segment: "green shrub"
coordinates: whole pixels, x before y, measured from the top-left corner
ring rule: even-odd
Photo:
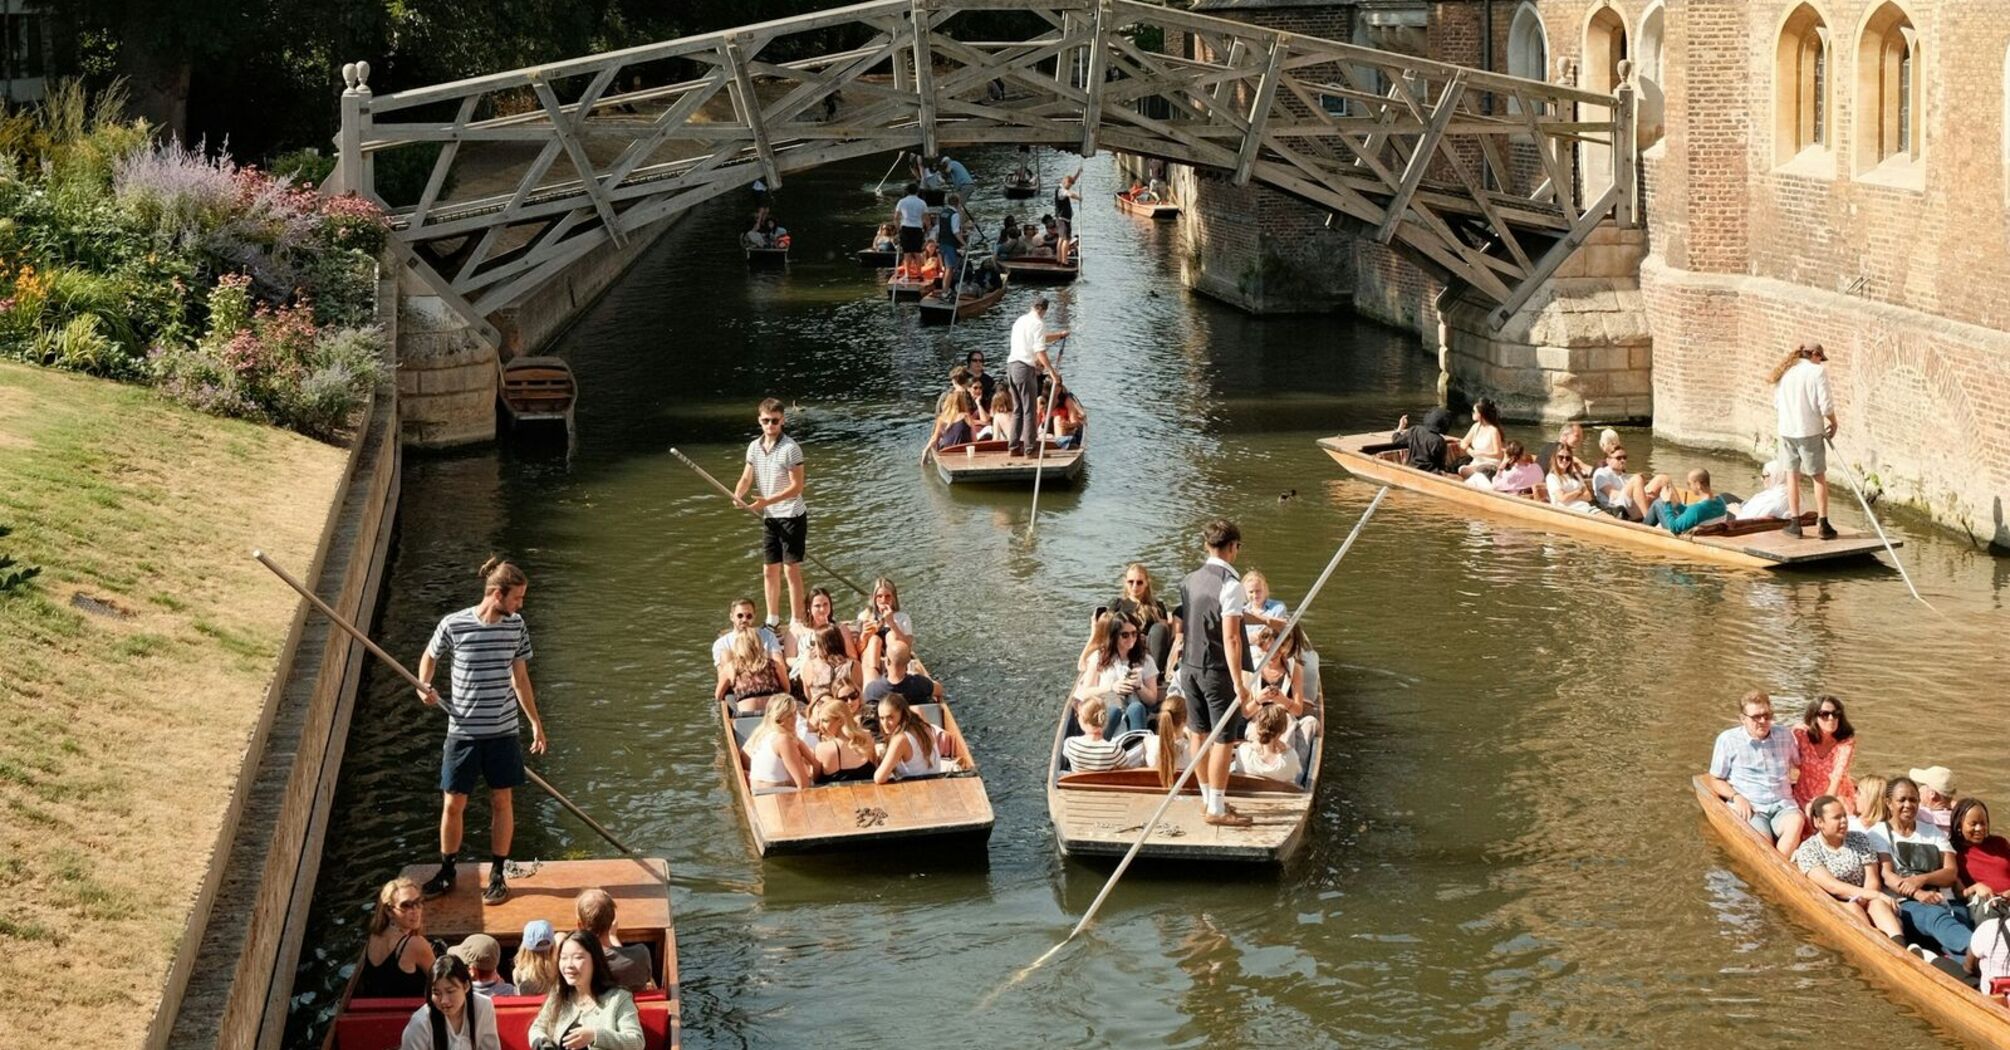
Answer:
[[[25,590],[30,580],[41,574],[41,568],[28,566],[17,567],[17,562],[11,557],[0,553],[0,598]],[[8,527],[0,524],[0,538],[7,536],[12,530]]]
[[[294,150],[283,154],[272,159],[269,169],[274,177],[288,180],[305,187],[319,187],[333,171],[336,161],[334,157],[311,147]]]

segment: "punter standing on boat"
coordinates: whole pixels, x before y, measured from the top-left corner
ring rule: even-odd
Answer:
[[[760,511],[763,521],[763,573],[768,627],[779,625],[777,607],[782,576],[787,575],[791,624],[803,621],[804,584],[800,566],[806,550],[807,509],[803,498],[805,467],[801,446],[783,432],[785,418],[782,403],[771,397],[760,403],[757,415],[762,434],[748,445],[743,472],[733,493],[735,501],[747,509]],[[743,500],[751,485],[757,485],[760,496],[749,503]]]
[[[513,837],[513,789],[527,780],[519,735],[519,706],[532,727],[531,754],[543,754],[548,743],[527,671],[532,648],[521,612],[527,590],[527,577],[517,566],[493,557],[481,567],[485,593],[480,604],[451,614],[440,622],[419,664],[420,698],[427,705],[444,704],[449,718],[440,783],[444,799],[440,828],[441,869],[421,887],[427,898],[451,892],[455,881],[455,857],[462,843],[464,809],[478,776],[490,788],[492,860],[483,902],[497,905],[509,896],[504,877]],[[444,699],[431,684],[439,659],[451,653],[450,693]]]
[[[921,196],[918,182],[910,182],[906,187],[906,192],[896,203],[893,216],[898,233],[899,247],[902,255],[901,264],[910,273],[919,273],[921,266],[921,257],[926,241],[926,228],[927,204]]]
[[[1059,381],[1059,373],[1045,351],[1046,344],[1068,337],[1068,330],[1048,331],[1044,320],[1051,301],[1043,295],[1035,298],[1027,314],[1021,316],[1012,326],[1007,381],[1014,400],[1013,430],[1007,437],[1009,457],[1033,453],[1039,438],[1039,377],[1044,372]]]
[[[1815,495],[1819,538],[1827,540],[1838,537],[1828,518],[1829,493],[1825,470],[1825,442],[1837,432],[1836,412],[1824,365],[1827,359],[1824,348],[1818,343],[1804,343],[1782,361],[1773,374],[1779,438],[1779,462],[1785,471],[1789,521],[1782,531],[1795,538],[1802,536],[1800,478],[1804,473],[1812,477]]]
[[[1059,241],[1063,244],[1071,239],[1074,207],[1082,198],[1075,185],[1083,170],[1079,166],[1074,173],[1063,177],[1053,194],[1053,212],[1058,228]],[[1066,249],[1058,249],[1058,257],[1064,261],[1067,257]]]
[[[1243,621],[1248,601],[1233,563],[1243,544],[1238,526],[1229,520],[1217,519],[1204,526],[1202,539],[1209,555],[1205,563],[1182,581],[1180,588],[1184,649],[1181,655],[1179,677],[1191,731],[1206,737],[1220,721],[1229,720],[1213,747],[1198,759],[1206,824],[1233,827],[1249,827],[1254,821],[1227,805],[1226,794],[1234,748],[1242,738],[1242,720],[1256,709],[1256,699],[1245,679],[1252,668],[1245,645]]]

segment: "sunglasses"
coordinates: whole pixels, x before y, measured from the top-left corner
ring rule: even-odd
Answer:
[[[1120,639],[1137,637],[1138,632],[1134,630],[1125,630],[1119,632],[1118,636]]]
[[[1840,712],[1835,709],[1824,709],[1817,712],[1817,719],[1834,719],[1840,717]]]
[[[762,417],[758,421],[763,425],[781,425],[784,421],[780,418]]]
[[[753,621],[754,617],[753,613],[735,613],[732,617],[734,621],[747,622]]]
[[[397,902],[394,906],[395,909],[402,912],[422,909],[424,905],[423,900],[406,900]]]
[[[1772,712],[1767,711],[1758,713],[1745,713],[1744,717],[1755,722],[1762,721],[1771,721],[1773,717]]]

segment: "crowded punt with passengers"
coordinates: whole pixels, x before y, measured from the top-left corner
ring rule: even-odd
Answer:
[[[1961,796],[1949,768],[1937,765],[1909,769],[1904,775],[1852,777],[1859,740],[1840,699],[1826,694],[1814,697],[1791,728],[1780,728],[1772,697],[1755,689],[1738,700],[1739,723],[1717,736],[1704,784],[1736,818],[1851,914],[1869,936],[1873,929],[1940,971],[1998,999],[2010,989],[2010,840],[1992,832],[1988,807],[1981,799]]]

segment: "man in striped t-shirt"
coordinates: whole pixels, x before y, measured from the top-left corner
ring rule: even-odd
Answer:
[[[544,753],[547,742],[526,666],[533,652],[521,613],[528,578],[513,564],[492,558],[481,568],[486,587],[481,604],[450,614],[439,623],[420,662],[418,676],[426,684],[419,694],[425,704],[445,706],[449,718],[440,783],[444,798],[440,828],[441,869],[421,887],[428,898],[451,892],[455,879],[455,858],[463,838],[463,813],[478,776],[490,787],[492,862],[483,902],[494,905],[508,898],[505,870],[513,836],[513,789],[527,780],[519,737],[519,706],[532,726],[531,754]],[[451,653],[450,694],[444,698],[430,685],[439,660]]]
[[[802,496],[805,475],[804,456],[800,446],[783,431],[785,419],[782,403],[771,397],[760,403],[757,416],[763,434],[750,443],[744,458],[745,467],[732,496],[742,507],[762,513],[763,523],[764,596],[766,600],[768,627],[780,625],[777,609],[782,578],[786,574],[790,604],[790,623],[804,621],[804,586],[800,562],[805,558],[807,510]],[[751,486],[757,488],[760,496],[748,502],[745,498]]]

